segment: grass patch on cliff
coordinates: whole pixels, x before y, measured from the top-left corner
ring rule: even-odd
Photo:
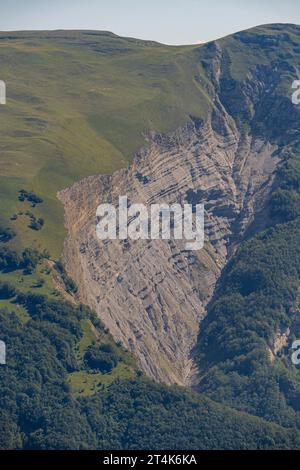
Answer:
[[[6,309],[8,312],[12,312],[15,313],[18,318],[23,324],[30,320],[30,316],[24,307],[16,303],[15,303],[14,299],[10,300],[4,299],[0,299],[0,310]]]
[[[95,395],[98,392],[104,387],[111,385],[115,380],[130,380],[136,378],[136,372],[134,369],[123,363],[119,363],[110,373],[104,374],[98,372],[94,373],[85,371],[77,371],[69,374],[67,382],[69,384],[71,392],[74,396],[81,396],[83,397]]]
[[[93,331],[93,327],[91,321],[87,319],[83,319],[80,323],[83,333],[83,334],[78,346],[78,353],[77,355],[78,359],[82,361],[85,353],[88,347],[96,341],[97,339],[95,332]]]
[[[24,272],[21,268],[13,271],[6,272],[0,271],[0,282],[7,282],[13,284],[18,292],[22,293],[26,293],[32,291],[36,294],[45,295],[53,299],[63,299],[62,295],[58,291],[54,289],[51,276],[48,270],[49,268],[47,260],[43,260],[31,274],[24,274]]]

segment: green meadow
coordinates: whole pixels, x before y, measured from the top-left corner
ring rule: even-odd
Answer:
[[[166,46],[156,43],[123,38],[104,32],[56,32],[0,33],[0,79],[7,83],[7,104],[0,107],[0,223],[16,228],[17,234],[12,245],[19,248],[31,246],[40,249],[47,248],[53,258],[59,257],[65,235],[62,204],[56,198],[57,192],[86,176],[99,173],[110,173],[128,164],[137,149],[144,145],[147,133],[151,130],[165,132],[173,129],[186,122],[190,115],[201,117],[206,113],[209,99],[194,78],[204,73],[200,64],[195,59],[199,46],[174,47]],[[36,207],[34,212],[45,220],[45,226],[38,232],[31,230],[21,218],[10,222],[10,216],[24,209],[24,204],[17,201],[19,189],[33,191],[44,199],[44,203]]]

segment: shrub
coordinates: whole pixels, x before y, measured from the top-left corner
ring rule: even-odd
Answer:
[[[114,351],[112,346],[108,344],[103,344],[99,346],[95,345],[90,346],[85,354],[84,359],[87,366],[93,369],[98,370],[103,373],[107,373],[111,372],[113,368],[117,365],[120,360],[119,355]]]
[[[0,299],[9,299],[15,296],[16,294],[16,290],[13,284],[6,282],[4,283],[0,282]]]
[[[16,233],[12,228],[8,227],[4,228],[0,227],[0,242],[6,243],[7,242],[14,238],[16,235]]]
[[[18,199],[23,202],[24,201],[26,200],[32,203],[33,206],[37,204],[41,204],[43,201],[44,200],[33,192],[29,192],[23,189],[22,188],[19,192],[19,194]]]

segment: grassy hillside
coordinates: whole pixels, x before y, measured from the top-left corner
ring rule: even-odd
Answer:
[[[155,43],[117,37],[110,33],[86,31],[71,32],[59,31],[52,32],[0,33],[0,49],[1,77],[7,84],[7,105],[0,108],[0,213],[6,224],[12,215],[23,209],[23,205],[17,201],[17,192],[21,189],[32,190],[44,199],[44,203],[36,210],[37,216],[45,219],[46,228],[37,234],[28,228],[23,220],[9,224],[19,230],[14,243],[21,247],[32,245],[41,249],[46,247],[55,258],[59,256],[64,236],[62,207],[56,198],[56,192],[87,175],[110,172],[126,165],[136,150],[145,143],[145,136],[149,130],[166,131],[173,129],[187,121],[190,114],[203,116],[207,108],[208,98],[202,91],[193,77],[203,71],[190,54],[194,47],[169,47]]]

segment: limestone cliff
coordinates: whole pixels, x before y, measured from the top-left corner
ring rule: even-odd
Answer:
[[[187,385],[193,383],[196,372],[191,353],[195,344],[201,319],[205,316],[206,306],[213,294],[218,279],[229,258],[243,238],[269,224],[266,207],[276,168],[281,156],[296,139],[298,116],[287,91],[298,71],[290,59],[298,51],[294,36],[280,33],[284,25],[278,25],[278,40],[263,31],[239,33],[223,40],[212,42],[193,51],[193,58],[199,65],[199,73],[192,78],[209,99],[210,107],[205,118],[190,117],[186,125],[167,135],[149,132],[148,144],[136,154],[129,168],[107,175],[91,176],[60,192],[59,197],[65,208],[65,218],[68,232],[63,255],[68,272],[77,282],[81,299],[95,309],[114,337],[133,352],[145,373],[159,381]],[[205,203],[205,247],[198,251],[187,251],[183,240],[99,241],[96,237],[96,208],[100,203],[111,202],[117,205],[119,196],[126,195],[130,203]],[[279,39],[291,53],[280,54]],[[240,50],[247,59],[241,61]]]
[[[116,340],[122,342],[137,358],[142,369],[150,376],[157,380],[169,383],[190,384],[195,371],[190,353],[196,341],[200,321],[205,314],[205,306],[211,297],[218,277],[227,260],[228,251],[243,234],[253,219],[253,215],[261,210],[271,184],[278,157],[274,156],[274,146],[239,131],[233,120],[215,97],[216,105],[205,122],[193,118],[186,126],[168,135],[149,135],[149,144],[137,154],[129,168],[117,172],[112,175],[98,175],[89,177],[60,192],[59,197],[65,208],[65,217],[68,234],[63,255],[67,270],[77,283],[81,300],[95,309]],[[96,208],[102,202],[112,202],[117,205],[119,195],[126,195],[131,203],[145,203],[203,202],[205,206],[205,247],[198,251],[185,251],[185,241],[174,240],[101,241],[96,238]]]

